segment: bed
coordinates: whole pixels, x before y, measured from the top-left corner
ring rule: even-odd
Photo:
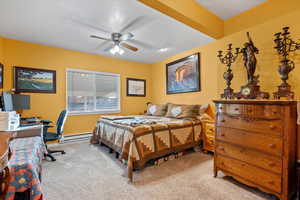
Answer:
[[[128,177],[132,182],[133,176],[133,170],[143,168],[148,161],[168,155],[172,153],[177,153],[196,146],[199,146],[202,138],[202,124],[200,119],[192,117],[177,118],[171,117],[167,114],[163,114],[163,116],[146,115],[126,116],[103,116],[98,122],[92,138],[92,143],[97,143],[104,144],[112,149],[119,154],[119,158],[127,163]],[[166,111],[162,113],[167,113]]]

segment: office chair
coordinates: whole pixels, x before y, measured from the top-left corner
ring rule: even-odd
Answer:
[[[48,149],[47,144],[47,142],[52,141],[56,141],[61,139],[63,132],[65,122],[68,114],[66,110],[63,110],[60,114],[57,120],[56,125],[56,132],[48,132],[48,129],[51,127],[55,127],[51,125],[48,125],[52,123],[52,121],[48,120],[44,120],[40,121],[42,122],[44,126],[43,135],[43,139],[46,146],[48,152],[45,156],[50,158],[52,162],[53,161],[56,161],[52,154],[57,153],[65,154],[65,151],[61,150],[52,150]]]

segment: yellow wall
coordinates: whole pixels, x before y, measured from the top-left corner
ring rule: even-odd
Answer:
[[[216,66],[217,63],[215,57],[215,53],[211,54],[216,48],[215,43],[211,43],[211,45],[207,45],[200,48],[202,49],[197,48],[191,50],[157,63],[153,64],[152,69],[153,82],[153,87],[152,85],[153,93],[152,91],[153,97],[153,102],[158,103],[180,103],[193,104],[208,103],[212,98],[216,98],[217,92],[217,83],[216,79],[218,75],[218,69],[210,65]],[[166,95],[166,64],[173,61],[195,53],[196,51],[201,53],[200,57],[201,61],[201,86],[202,90],[201,92],[197,92]]]
[[[3,56],[4,52],[4,51],[3,47],[4,49],[3,44],[4,39],[2,38],[0,38],[0,61],[3,65],[4,59],[4,54]]]
[[[56,120],[60,111],[66,107],[66,68],[72,68],[104,72],[119,73],[121,76],[121,106],[122,114],[137,114],[142,112],[146,107],[146,102],[150,101],[151,93],[151,70],[149,65],[145,64],[131,62],[112,58],[94,55],[52,47],[30,43],[6,39],[4,39],[4,54],[6,66],[5,67],[5,81],[4,90],[9,90],[13,87],[12,74],[12,66],[19,66],[50,69],[56,70],[57,76],[57,90],[56,94],[31,94],[31,110],[23,111],[24,116],[40,116],[44,119]],[[91,132],[96,123],[96,122],[100,115],[82,115],[78,116],[69,116],[66,123],[65,130],[66,134],[74,133]],[[126,97],[126,78],[128,77],[146,79],[147,81],[147,97]]]
[[[274,45],[273,40],[274,39],[273,34],[280,31],[283,26],[290,26],[293,37],[299,41],[300,37],[300,26],[299,22],[300,16],[300,10],[298,10],[282,16],[273,19],[261,24],[223,38],[206,45],[180,54],[172,57],[161,62],[155,63],[152,70],[153,81],[153,102],[162,103],[168,102],[183,103],[189,104],[211,102],[212,99],[219,98],[219,94],[222,93],[225,86],[225,82],[222,77],[222,75],[225,70],[225,66],[221,64],[216,56],[218,50],[226,50],[228,43],[233,43],[234,47],[242,47],[243,43],[247,41],[246,32],[249,31],[255,44],[260,51],[259,55],[257,56],[258,62],[256,73],[260,74],[261,88],[263,90],[271,93],[275,91],[277,86],[281,83],[277,69],[279,61],[276,51],[273,49]],[[175,60],[189,55],[196,52],[201,52],[201,67],[202,91],[200,92],[181,94],[166,95],[165,64]],[[234,78],[232,83],[235,90],[239,90],[240,86],[246,84],[246,72],[244,68],[242,58],[240,57],[233,66]],[[296,63],[296,68],[290,75],[289,83],[292,85],[293,89],[296,93],[298,99],[300,96],[300,50],[293,57]]]

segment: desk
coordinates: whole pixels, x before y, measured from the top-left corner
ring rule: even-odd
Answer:
[[[43,138],[43,125],[41,124],[39,125],[34,125],[30,126],[18,127],[15,131],[16,133],[14,137],[17,138],[32,137],[39,136]]]

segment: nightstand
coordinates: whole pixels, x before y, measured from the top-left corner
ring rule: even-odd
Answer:
[[[203,148],[204,152],[214,152],[215,136],[215,121],[203,121],[203,139]]]

